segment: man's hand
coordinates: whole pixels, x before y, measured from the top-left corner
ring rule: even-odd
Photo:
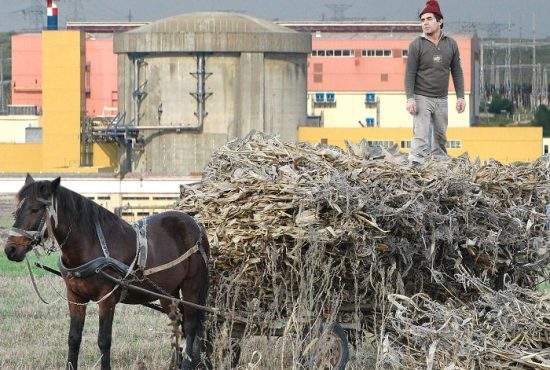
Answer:
[[[416,115],[417,111],[416,103],[414,99],[408,99],[406,105],[406,110],[412,115]]]
[[[458,98],[456,104],[456,109],[458,113],[462,113],[465,111],[466,103],[464,98]]]

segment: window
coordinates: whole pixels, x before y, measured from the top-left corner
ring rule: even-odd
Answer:
[[[312,55],[313,56],[317,56],[317,50],[312,50],[311,56]]]
[[[343,50],[343,54],[341,55],[346,56],[351,56],[353,55],[351,51],[352,50]]]
[[[388,74],[386,73],[382,73],[381,76],[381,82],[388,82],[389,78]]]
[[[393,141],[369,141],[371,140],[367,141],[367,144],[372,147],[377,146],[385,148],[389,148],[393,146],[394,145]]]
[[[461,142],[462,141],[456,140],[450,140],[446,142],[446,147],[452,149],[458,149],[462,147]]]
[[[384,51],[382,50],[375,50],[375,56],[384,56]]]
[[[362,50],[362,54],[360,55],[364,56],[367,56],[367,50]]]
[[[334,50],[334,56],[342,56],[342,50]]]
[[[402,56],[403,58],[407,58],[408,56],[408,50],[404,49],[402,51]]]
[[[328,139],[326,138],[321,138],[320,143],[323,144],[328,144]]]
[[[549,145],[544,145],[544,154],[549,154]]]
[[[334,56],[334,50],[326,50],[326,56]]]
[[[411,141],[401,141],[401,148],[406,149],[410,149],[411,147]]]
[[[325,56],[325,50],[318,50],[318,56]]]
[[[383,54],[385,57],[389,57],[392,56],[392,51],[390,50],[383,50]]]

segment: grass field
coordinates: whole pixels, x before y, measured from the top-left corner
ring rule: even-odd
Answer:
[[[1,275],[0,280],[0,333],[0,369],[63,369],[66,360],[68,327],[69,323],[67,303],[56,294],[55,290],[64,293],[64,285],[61,279],[54,276],[50,279],[46,277],[38,278],[38,284],[44,296],[53,302],[49,305],[44,304],[38,300],[27,277]],[[114,369],[129,368],[136,368],[140,363],[148,369],[157,369],[166,368],[169,362],[170,346],[169,322],[166,316],[143,307],[118,305],[113,328],[112,365]],[[90,304],[88,308],[88,313],[84,331],[79,364],[81,368],[99,368],[100,353],[97,344],[98,321],[96,304]]]

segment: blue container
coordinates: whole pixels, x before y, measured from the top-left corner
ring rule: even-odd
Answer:
[[[58,16],[48,16],[47,19],[47,30],[58,30]]]

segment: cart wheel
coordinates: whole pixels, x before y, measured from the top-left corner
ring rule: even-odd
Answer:
[[[343,328],[337,323],[331,325],[329,329],[325,329],[325,326],[321,326],[319,333],[320,337],[324,333],[323,337],[321,339],[324,343],[319,343],[316,356],[315,357],[315,369],[324,369],[345,370],[347,362],[349,361],[349,346],[346,334]]]

